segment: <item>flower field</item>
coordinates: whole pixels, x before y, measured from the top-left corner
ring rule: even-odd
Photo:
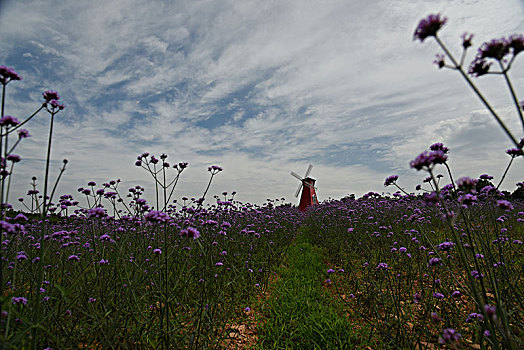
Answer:
[[[257,313],[265,303],[256,299],[272,291],[272,281],[288,251],[299,238],[320,249],[325,269],[316,272],[314,286],[327,293],[334,304],[339,299],[339,316],[347,315],[370,329],[370,337],[384,346],[405,348],[437,345],[441,342],[457,346],[516,344],[522,337],[523,312],[522,308],[524,217],[524,203],[515,200],[512,209],[501,209],[491,195],[486,195],[478,204],[463,210],[450,227],[442,218],[442,209],[414,196],[385,197],[372,193],[361,198],[327,202],[310,208],[305,214],[290,206],[275,206],[276,202],[259,207],[227,201],[197,211],[188,206],[164,216],[154,215],[111,217],[103,210],[87,209],[78,214],[29,220],[22,214],[9,218],[3,241],[3,266],[2,333],[4,344],[11,348],[30,347],[34,313],[38,312],[38,348],[155,348],[167,344],[174,348],[220,348],[231,334],[227,327],[234,322],[248,322],[248,308]],[[37,266],[44,261],[41,284]],[[348,326],[346,337],[356,331]]]

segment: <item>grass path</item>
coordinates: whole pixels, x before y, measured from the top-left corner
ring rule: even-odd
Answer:
[[[327,277],[326,273],[327,269],[323,262],[323,257],[319,249],[308,242],[307,235],[301,233],[290,248],[270,296],[261,307],[260,311],[264,316],[259,325],[258,333],[259,339],[256,349],[344,349],[367,348],[364,340],[369,332],[365,328],[354,329],[346,315],[341,314],[336,310],[342,310],[337,300],[323,287],[323,283]]]

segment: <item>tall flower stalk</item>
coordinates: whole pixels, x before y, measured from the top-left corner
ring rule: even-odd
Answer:
[[[508,316],[513,311],[508,309],[508,295],[500,293],[500,287],[494,268],[484,268],[487,277],[482,272],[478,257],[484,258],[484,254],[491,256],[495,255],[485,237],[477,234],[473,223],[464,210],[477,204],[476,181],[468,178],[460,178],[456,184],[451,177],[451,173],[447,163],[447,156],[440,150],[432,148],[432,152],[424,152],[411,162],[411,168],[428,171],[436,189],[434,195],[425,198],[441,206],[450,231],[456,243],[478,311],[482,318],[486,320],[484,334],[490,344],[496,349],[517,349],[517,345]],[[508,128],[500,116],[483,95],[470,77],[478,77],[490,74],[503,75],[524,131],[523,103],[519,101],[508,73],[517,55],[524,50],[524,35],[513,35],[508,38],[494,39],[481,45],[474,60],[466,71],[464,64],[467,50],[472,46],[473,35],[466,33],[462,35],[462,53],[460,62],[454,57],[437,34],[448,19],[437,14],[433,14],[421,20],[414,33],[414,39],[422,42],[429,37],[433,37],[445,54],[438,54],[435,62],[439,68],[447,68],[458,71],[500,126],[516,148],[506,151],[512,157],[497,187],[489,186],[496,194],[516,156],[523,156],[524,138],[519,141]],[[443,197],[433,173],[433,167],[438,164],[444,164],[449,172],[454,191],[458,198],[456,202],[458,213],[452,213]],[[456,228],[457,216],[465,224],[465,232],[460,236]],[[512,207],[505,199],[497,202],[499,207],[508,209]],[[488,291],[493,294],[496,307],[490,306]],[[498,63],[499,71],[491,71],[492,62]],[[451,61],[451,65],[446,63],[446,57]],[[495,262],[494,267],[498,266],[499,262]],[[501,319],[496,319],[495,310],[497,315]]]
[[[46,251],[45,248],[45,240],[44,238],[48,231],[47,222],[46,220],[50,204],[52,200],[52,196],[48,196],[49,169],[51,154],[51,144],[53,133],[54,119],[56,114],[65,108],[65,106],[58,102],[60,98],[59,94],[56,91],[48,90],[43,93],[43,97],[45,101],[42,106],[49,114],[51,118],[49,132],[47,148],[46,161],[44,180],[44,189],[41,216],[42,214],[42,224],[40,232],[40,246],[41,256],[38,262],[38,268],[37,266],[38,276],[37,280],[38,285],[35,286],[35,299],[39,295],[38,291],[43,281],[43,269]],[[37,349],[38,333],[38,325],[40,321],[40,303],[37,301],[33,311],[33,317],[32,321],[34,326],[32,329],[32,349]],[[64,161],[64,166],[61,171],[57,181],[59,180],[65,168],[66,161]]]
[[[486,108],[495,119],[504,132],[515,146],[520,149],[524,148],[524,143],[519,141],[508,128],[503,120],[484,96],[470,77],[478,77],[489,74],[499,74],[503,75],[516,108],[524,131],[524,119],[521,106],[519,102],[508,73],[515,58],[520,52],[524,51],[524,36],[516,34],[507,38],[495,39],[489,42],[486,42],[481,45],[475,58],[471,63],[467,71],[464,67],[464,62],[467,50],[472,46],[472,41],[473,35],[465,33],[462,36],[462,47],[463,49],[460,61],[458,61],[439,37],[438,32],[447,21],[447,18],[439,16],[441,14],[434,14],[420,21],[414,33],[414,40],[420,40],[422,43],[426,38],[433,37],[437,43],[444,52],[444,55],[438,54],[435,62],[439,68],[448,68],[458,71]],[[501,71],[490,71],[493,61],[497,61]],[[451,65],[446,64],[446,57],[450,59]]]

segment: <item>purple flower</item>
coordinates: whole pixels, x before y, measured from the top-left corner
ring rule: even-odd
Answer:
[[[422,42],[428,37],[435,36],[442,26],[446,23],[447,19],[446,17],[441,18],[439,14],[431,14],[426,18],[422,19],[419,23],[415,31],[414,36],[414,40],[418,39]]]
[[[18,261],[22,261],[27,259],[28,258],[25,252],[26,251],[20,251],[19,253],[18,251],[16,258]]]
[[[388,267],[387,263],[379,263],[376,268],[376,269],[387,270],[388,268]]]
[[[327,274],[330,274],[335,273],[335,270],[333,269],[328,269],[327,272]]]
[[[472,322],[476,319],[477,320],[482,321],[484,320],[484,316],[482,314],[476,313],[470,313],[466,319],[467,324],[468,323]]]
[[[144,217],[147,221],[155,223],[161,223],[168,222],[170,219],[169,215],[165,212],[152,210],[153,211],[151,211],[144,215]]]
[[[183,237],[189,237],[195,239],[199,238],[200,237],[200,233],[196,228],[192,227],[188,227],[187,229],[184,229],[180,231],[180,235]]]
[[[15,216],[13,220],[16,220],[27,221],[28,219],[24,214],[20,213],[19,214]]]
[[[161,249],[157,248],[158,249],[154,249],[153,252],[153,253],[158,255],[162,254],[162,253]]]
[[[452,297],[457,298],[463,295],[462,294],[460,291],[453,291],[451,295]]]
[[[15,126],[19,124],[19,123],[18,119],[7,115],[1,118],[0,119],[0,126],[7,126],[7,127],[11,126]]]
[[[399,176],[397,175],[391,175],[385,179],[384,186],[386,187],[395,183]]]
[[[21,161],[21,157],[18,155],[12,154],[8,154],[10,155],[7,155],[6,159],[9,161],[14,162],[12,163],[17,163]]]
[[[244,310],[245,312],[249,312],[251,310],[250,307],[246,307]]]
[[[441,250],[442,251],[448,251],[452,249],[455,244],[455,243],[448,241],[446,241],[437,245],[437,249]]]
[[[475,278],[475,279],[479,279],[485,277],[485,275],[481,273],[480,273],[476,270],[472,270],[471,272],[471,276]]]
[[[442,293],[436,292],[433,293],[433,297],[434,297],[440,300],[444,299],[445,297]]]
[[[515,34],[510,36],[507,42],[507,46],[512,48],[513,50],[513,55],[515,56],[519,53],[523,51],[524,51],[524,36],[521,34]]]
[[[16,80],[22,80],[22,77],[18,74],[11,68],[1,65],[0,68],[0,82],[4,85],[6,85],[9,81]]]
[[[416,292],[413,297],[413,302],[416,303],[420,302],[420,301],[422,298],[420,294],[421,293]]]
[[[92,217],[103,218],[107,216],[106,209],[99,207],[95,207],[93,208],[88,210],[88,217]]]
[[[484,307],[484,311],[487,316],[492,318],[496,316],[496,307],[494,306],[488,305],[490,304],[485,304]]]
[[[466,49],[472,46],[472,42],[473,34],[469,34],[466,32],[464,33],[463,33],[461,37],[463,40],[463,44],[462,44],[464,49]]]
[[[442,337],[439,337],[439,343],[442,344],[450,343],[458,341],[458,340],[463,336],[455,330],[451,328],[447,328],[449,329],[444,329]]]
[[[438,197],[437,192],[434,191],[430,193],[424,193],[423,196],[424,201],[427,205],[431,206],[436,204],[437,202],[438,204]]]
[[[494,39],[489,42],[483,43],[479,49],[477,57],[481,59],[492,58],[501,61],[509,52],[509,48],[508,43],[504,37],[500,39]]]
[[[447,156],[441,149],[436,151],[432,151],[430,152],[426,151],[417,156],[414,160],[410,162],[410,166],[418,170],[422,170],[423,168],[430,169],[437,164],[444,164],[447,160]]]
[[[70,255],[68,259],[68,260],[73,261],[78,261],[81,259],[76,255]]]
[[[63,110],[65,107],[65,105],[59,103],[57,100],[54,99],[48,102],[51,106],[51,107],[61,109],[59,110]]]
[[[13,297],[12,299],[12,303],[15,304],[20,304],[27,305],[28,301],[26,298],[22,297]]]
[[[439,68],[439,69],[443,68],[445,65],[445,56],[442,54],[436,54],[436,59],[432,62],[435,63]]]
[[[514,208],[513,206],[509,201],[505,200],[497,200],[497,206],[505,210],[513,210]]]
[[[431,266],[440,265],[442,263],[440,259],[438,258],[431,258],[429,261],[428,265]]]
[[[215,263],[215,266],[223,266],[223,263],[222,262],[219,262]]]
[[[477,196],[472,194],[468,194],[470,193],[463,195],[459,196],[458,201],[462,204],[466,205],[470,205],[477,202]]]
[[[449,148],[443,145],[443,143],[438,142],[440,143],[435,143],[430,146],[429,149],[432,151],[441,151],[445,153],[446,155],[449,151]]]
[[[435,312],[431,312],[431,318],[434,323],[438,323],[438,322],[442,321],[442,320],[439,315]]]
[[[19,131],[18,129],[18,133],[19,139],[26,138],[30,137],[31,136],[28,131],[29,130],[24,129],[20,129]]]
[[[473,61],[472,61],[468,70],[469,74],[475,77],[479,77],[488,73],[491,65],[492,64],[485,61],[487,60],[478,58]]]
[[[512,157],[513,158],[524,155],[524,151],[521,149],[517,148],[514,148],[506,150],[506,153]]]
[[[463,177],[458,179],[456,183],[458,188],[466,193],[473,192],[476,186],[478,180],[467,177]]]
[[[213,174],[215,174],[223,170],[223,168],[219,166],[215,165],[211,165],[213,166],[208,167],[208,171],[212,173]]]
[[[492,180],[493,178],[494,177],[487,174],[483,174],[479,176],[480,179],[487,180]]]
[[[47,103],[53,100],[57,100],[56,101],[60,99],[58,92],[51,90],[46,90],[43,94],[43,96]]]

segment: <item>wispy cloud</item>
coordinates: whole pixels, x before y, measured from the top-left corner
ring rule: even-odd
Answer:
[[[524,7],[519,0],[443,1],[439,2],[387,1],[318,2],[312,1],[179,1],[175,2],[132,0],[112,1],[32,2],[9,0],[3,4],[0,19],[2,48],[0,63],[12,66],[24,76],[23,83],[9,85],[8,112],[18,116],[38,105],[42,89],[58,89],[67,107],[57,120],[53,158],[70,158],[70,165],[60,189],[69,193],[93,178],[99,182],[121,176],[130,186],[136,181],[147,184],[148,176],[133,166],[136,155],[145,151],[169,154],[173,161],[190,161],[187,178],[180,191],[197,197],[206,178],[206,166],[218,162],[226,168],[214,185],[216,192],[237,190],[242,200],[259,202],[269,198],[292,197],[296,186],[289,172],[313,164],[320,196],[336,198],[351,193],[383,190],[383,178],[396,171],[411,189],[422,177],[408,168],[408,162],[432,143],[442,141],[452,148],[451,160],[458,172],[476,177],[481,169],[496,176],[505,165],[503,151],[511,146],[455,72],[437,70],[431,62],[439,47],[431,43],[413,43],[412,34],[419,19],[432,12],[441,12],[450,18],[441,35],[459,53],[459,36],[465,31],[475,32],[475,45],[492,38],[524,31]],[[25,159],[19,167],[14,193],[23,193],[32,174],[41,172],[47,129],[46,117],[40,117],[28,126],[34,136],[17,150]],[[493,77],[480,78],[479,84],[508,118],[514,118],[504,86]],[[512,76],[517,89],[524,90],[524,67],[517,59]],[[517,163],[508,176],[508,187],[520,179],[524,166]]]

